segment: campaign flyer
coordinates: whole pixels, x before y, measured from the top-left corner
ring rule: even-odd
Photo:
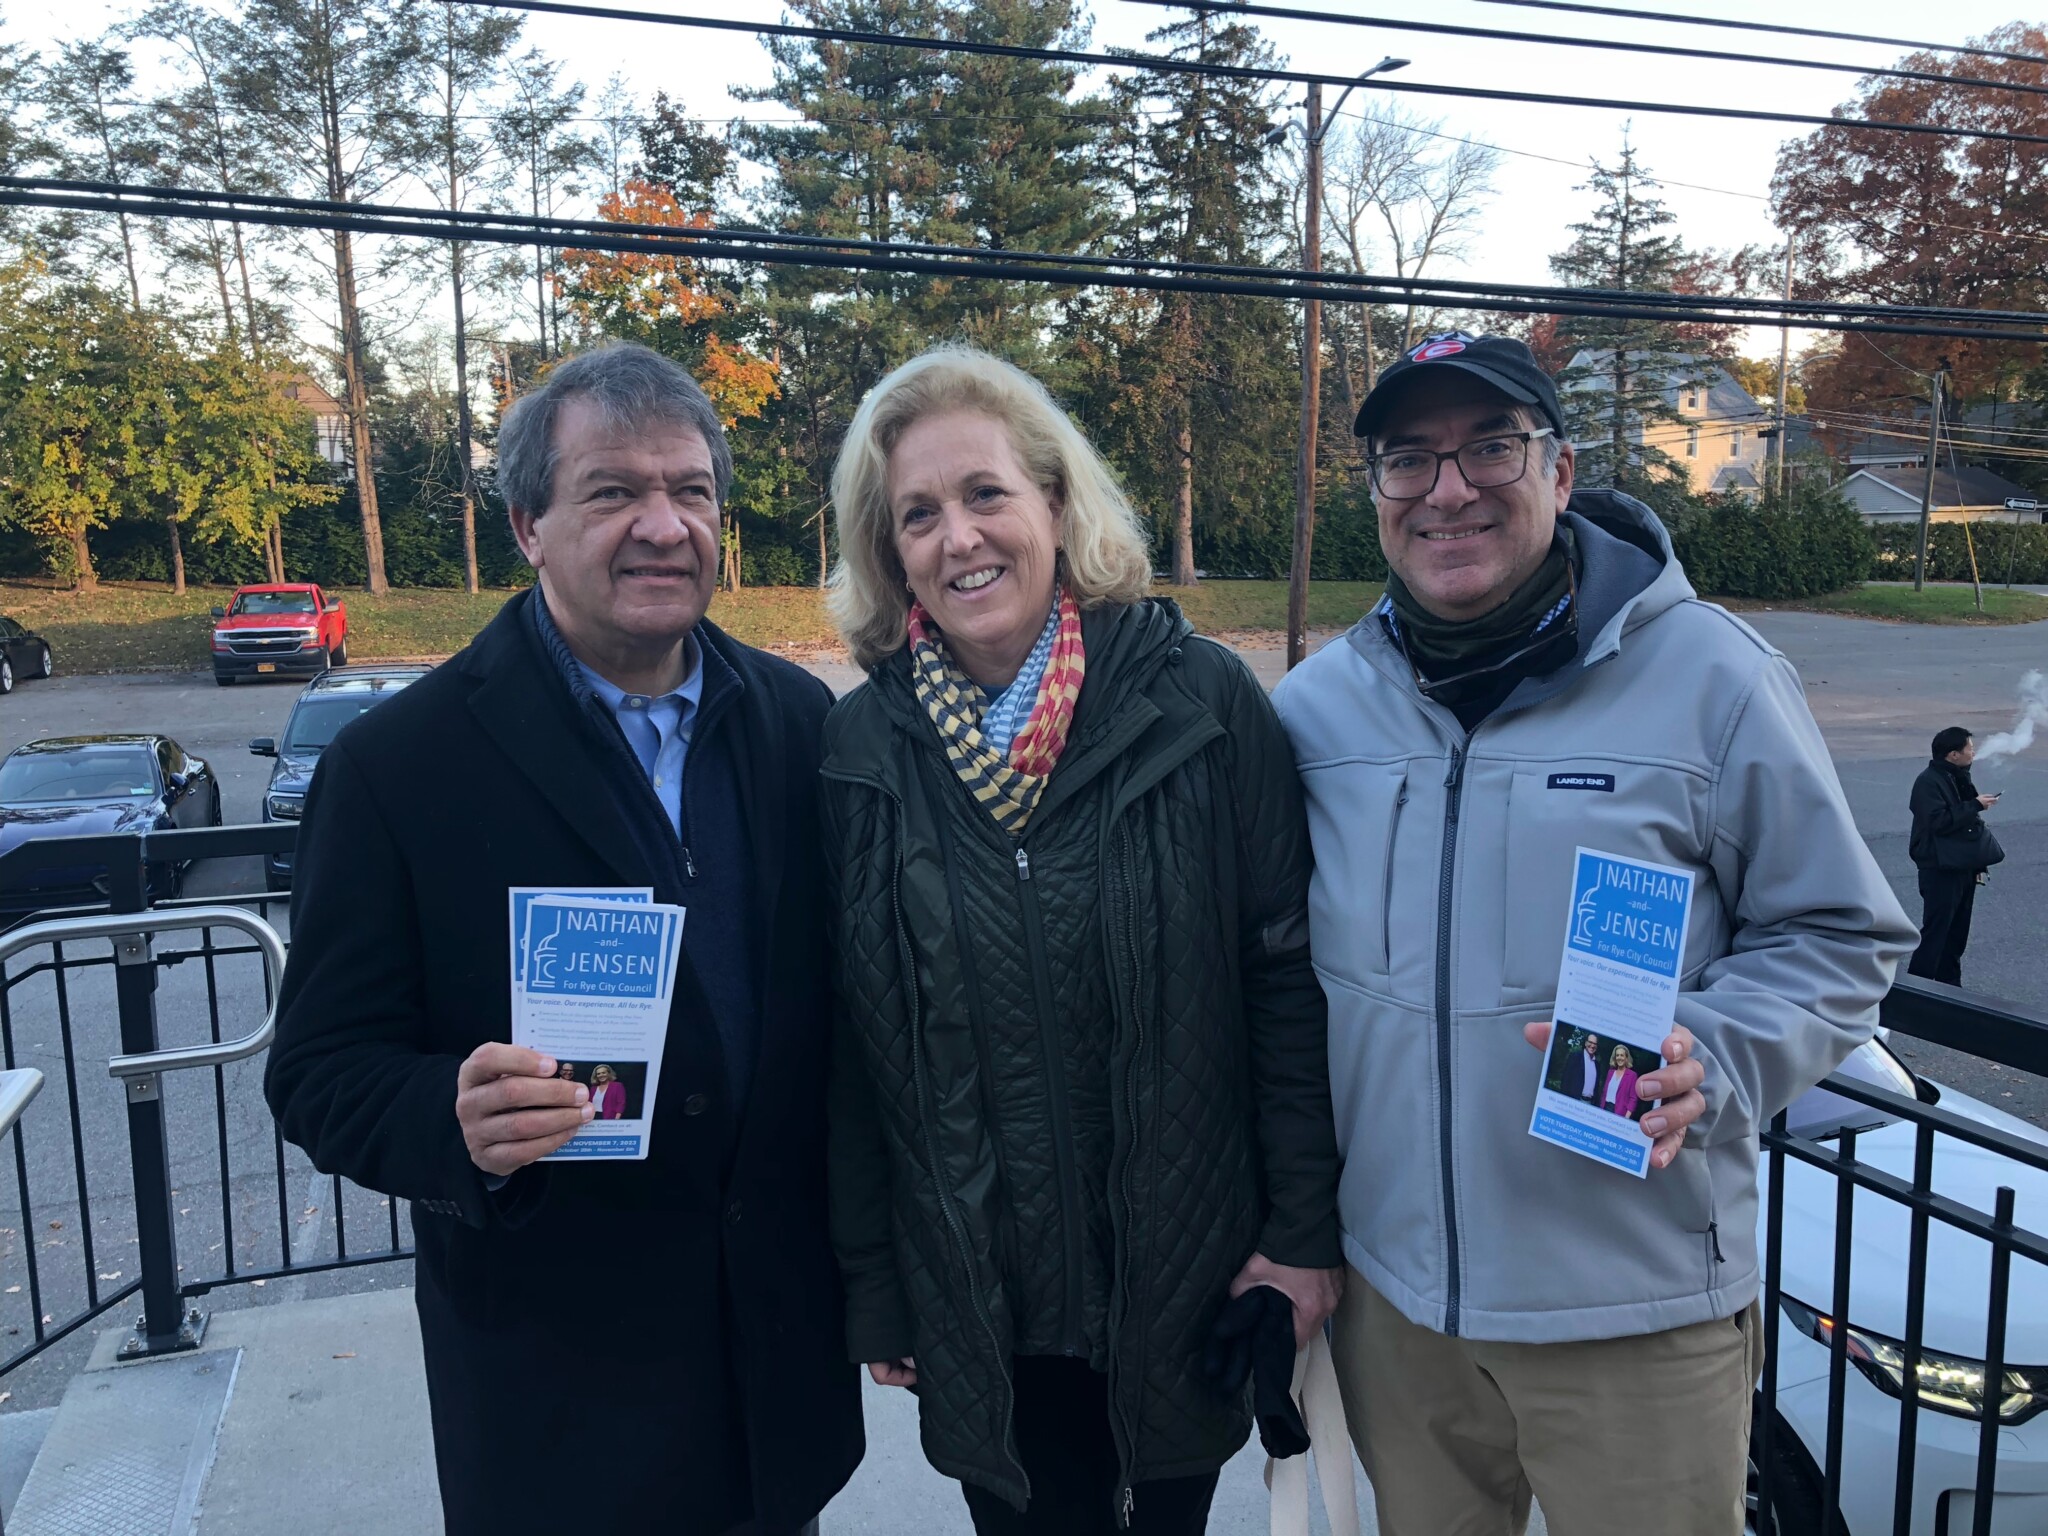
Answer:
[[[513,1042],[555,1057],[560,1077],[586,1085],[596,1113],[574,1138],[544,1161],[646,1158],[686,911],[629,891],[520,891],[514,901]]]
[[[527,909],[536,897],[572,897],[592,900],[647,903],[652,901],[652,887],[618,887],[566,888],[518,886],[508,888],[511,943],[512,979],[515,992],[524,982],[526,971],[525,933]]]
[[[1661,1048],[1674,1020],[1694,879],[1690,872],[1582,848],[1576,849],[1573,886],[1550,1045],[1544,1056],[1529,1134],[1641,1178],[1647,1174],[1653,1141],[1638,1124],[1652,1102],[1637,1097],[1637,1080],[1662,1065]]]

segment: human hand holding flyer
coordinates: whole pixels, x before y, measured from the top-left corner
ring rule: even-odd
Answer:
[[[652,902],[649,888],[559,889],[520,887],[510,890],[513,1043],[554,1056],[564,1077],[587,1085],[595,1115],[573,1138],[543,1161],[646,1158],[686,910]]]
[[[1582,848],[1576,849],[1570,911],[1549,1048],[1545,1053],[1528,1133],[1641,1178],[1646,1175],[1654,1142],[1638,1123],[1649,1105],[1635,1090],[1638,1080],[1664,1064],[1660,1052],[1674,1020],[1694,878],[1690,872]]]

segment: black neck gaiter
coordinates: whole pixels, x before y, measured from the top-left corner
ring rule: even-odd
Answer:
[[[1502,701],[1520,679],[1552,671],[1576,653],[1577,615],[1574,588],[1574,546],[1569,531],[1560,527],[1541,566],[1498,607],[1471,621],[1449,621],[1425,610],[1391,569],[1386,584],[1397,635],[1425,694],[1453,710],[1468,730]]]

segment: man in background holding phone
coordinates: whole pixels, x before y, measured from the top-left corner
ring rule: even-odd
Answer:
[[[1923,907],[1920,942],[1908,966],[1909,974],[1960,986],[1960,961],[1968,940],[1975,892],[1990,867],[2005,856],[1982,816],[2000,797],[1996,794],[1979,794],[1969,774],[1977,752],[1971,733],[1958,725],[1939,731],[1932,740],[1932,760],[1915,781],[1910,800],[1912,823],[1908,849],[1916,866]]]

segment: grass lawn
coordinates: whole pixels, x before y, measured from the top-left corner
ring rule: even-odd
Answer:
[[[203,669],[209,664],[210,608],[226,603],[232,589],[193,587],[182,598],[152,583],[103,582],[94,593],[74,593],[41,581],[0,582],[0,611],[47,637],[61,671],[76,673]],[[377,597],[355,590],[341,590],[349,615],[351,661],[444,657],[463,647],[512,593],[493,589],[474,595],[443,589],[408,589]],[[752,645],[801,653],[838,648],[815,588],[758,588],[717,595],[711,614],[729,633]],[[1207,633],[1240,635],[1284,629],[1287,585],[1277,581],[1228,581],[1175,593],[1198,628]],[[1310,589],[1310,623],[1318,629],[1342,628],[1354,621],[1380,594],[1376,583],[1317,583]]]
[[[0,582],[0,610],[48,637],[62,671],[77,673],[204,669],[209,661],[210,608],[228,600],[230,588],[194,588],[177,598],[165,586],[107,581],[92,593],[76,594],[42,581]],[[376,597],[357,591],[342,592],[350,611],[350,660],[444,657],[461,648],[492,616],[511,593],[413,589]],[[1812,599],[1766,603],[1729,599],[1729,608],[1816,611],[1890,620],[1953,624],[2029,622],[2048,618],[2048,597],[1987,587],[1985,614],[1977,614],[1970,588],[1944,585],[1916,594],[1908,587],[1875,585]],[[748,644],[802,654],[838,649],[818,592],[808,588],[760,588],[718,595],[711,613],[723,627]],[[1158,588],[1178,601],[1198,630],[1210,634],[1279,643],[1285,620],[1286,584],[1281,581],[1217,581],[1190,589]],[[1346,628],[1377,601],[1381,588],[1375,583],[1319,582],[1310,587],[1309,626],[1326,631]]]
[[[1918,594],[1908,585],[1873,584],[1812,598],[1768,602],[1715,598],[1732,610],[1812,611],[1884,620],[1953,625],[2024,623],[2048,619],[2048,599],[2036,594],[1987,585],[1984,590],[1984,612],[1977,611],[1973,589],[1966,585],[1930,585]]]

